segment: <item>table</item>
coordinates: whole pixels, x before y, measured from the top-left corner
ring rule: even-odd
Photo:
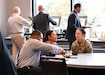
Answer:
[[[105,73],[105,53],[86,53],[82,54],[78,54],[77,56],[73,55],[69,57],[71,58],[65,58],[66,59],[66,62],[68,70],[70,75],[86,75],[84,74],[93,75],[100,75],[104,73]],[[64,58],[64,57],[60,55],[56,55],[58,56],[54,56],[53,58]]]
[[[76,56],[71,56],[71,58],[66,58],[66,61],[67,67],[71,67],[82,68],[86,68],[99,69],[105,69],[105,53],[88,53],[84,54],[79,54]]]
[[[104,73],[105,75],[105,53],[88,53],[84,54],[79,54],[76,56],[71,56],[71,58],[66,58],[66,62],[69,72],[70,75],[86,75],[84,74],[93,75],[100,75]]]
[[[97,69],[105,69],[105,58],[104,60],[105,56],[105,53],[83,53],[81,54],[75,55],[71,55],[70,58],[66,58],[65,57],[66,61],[67,67],[71,67],[80,68],[84,68]],[[58,55],[54,56],[48,56],[46,57],[53,58],[64,58],[62,55]]]

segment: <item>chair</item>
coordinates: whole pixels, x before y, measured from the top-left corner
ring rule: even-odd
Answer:
[[[49,58],[46,57],[45,58],[41,58],[41,63],[42,71],[42,75],[69,75],[68,72],[65,61],[65,58],[51,58],[47,57]]]

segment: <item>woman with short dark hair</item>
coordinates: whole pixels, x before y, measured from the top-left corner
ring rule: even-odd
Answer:
[[[75,35],[76,39],[77,40],[73,42],[71,47],[72,53],[91,53],[93,50],[93,48],[91,44],[88,40],[85,39],[85,35],[86,33],[84,29],[83,28],[79,28],[78,30],[77,28]]]

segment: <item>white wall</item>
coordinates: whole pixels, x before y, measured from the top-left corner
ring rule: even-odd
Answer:
[[[29,16],[32,16],[32,11],[31,13],[32,9],[32,5],[31,4],[32,0],[9,0],[9,12],[8,10],[9,14],[8,12],[8,17],[12,14],[12,10],[14,6],[19,6],[21,9],[21,13],[22,11],[21,16],[23,16],[25,18]]]
[[[2,33],[3,31],[4,36],[8,36],[9,34],[7,23],[7,21],[10,15],[11,17],[12,13],[12,10],[14,6],[19,6],[20,7],[22,12],[21,15],[22,16],[25,18],[31,16],[32,16],[32,4],[31,6],[32,0],[0,0],[0,26]]]
[[[6,20],[7,13],[7,9],[8,5],[6,4],[7,2],[7,0],[0,0],[0,29],[3,33],[3,35],[5,31],[5,35],[7,35],[7,31],[6,27],[7,19]]]

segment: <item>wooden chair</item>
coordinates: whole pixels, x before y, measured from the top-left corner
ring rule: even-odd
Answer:
[[[41,63],[42,71],[42,75],[69,75],[68,72],[65,61],[65,58],[51,58],[47,57],[49,58],[46,57],[45,58],[41,58]]]

